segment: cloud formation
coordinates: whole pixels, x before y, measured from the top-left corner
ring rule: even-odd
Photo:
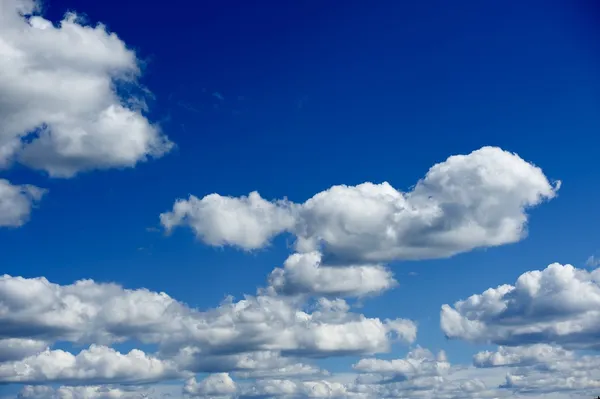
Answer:
[[[441,312],[441,328],[448,337],[476,342],[487,342],[510,346],[539,343],[544,344],[555,344],[570,348],[600,349],[600,269],[591,270],[579,269],[569,265],[555,263],[542,270],[530,271],[521,275],[514,285],[503,285],[489,289],[482,293],[457,302],[453,306],[443,305]]]
[[[150,389],[133,385],[106,385],[64,386],[56,388],[45,386],[25,386],[18,397],[25,398],[58,398],[62,399],[89,398],[131,398],[135,392],[138,397],[162,397],[179,397],[182,392],[188,397],[231,399],[267,398],[282,399],[319,398],[350,398],[363,399],[394,398],[426,398],[459,399],[508,398],[517,396],[525,398],[564,399],[575,395],[582,397],[591,396],[600,385],[600,357],[580,354],[548,346],[537,345],[514,348],[499,348],[497,353],[488,352],[482,357],[511,359],[495,366],[485,365],[478,367],[450,364],[443,352],[436,355],[423,348],[417,347],[401,359],[382,360],[378,359],[363,359],[353,366],[359,374],[346,373],[315,376],[306,378],[282,377],[251,379],[236,378],[227,372],[210,374],[203,378],[192,377],[180,385],[155,385]],[[535,354],[546,353],[540,356]]]
[[[427,350],[417,347],[403,359],[384,360],[376,359],[363,359],[353,366],[360,374],[335,374],[319,379],[267,379],[254,382],[238,383],[238,394],[240,398],[280,398],[284,399],[301,398],[358,398],[363,399],[416,397],[421,398],[495,398],[509,396],[512,392],[499,390],[498,386],[503,380],[503,375],[495,371],[490,372],[485,369],[451,366],[442,351],[437,357]]]
[[[484,147],[469,154],[453,156],[431,168],[407,193],[387,183],[333,186],[301,203],[264,199],[256,192],[238,198],[216,194],[179,200],[159,218],[167,232],[181,226],[190,227],[201,241],[213,246],[234,246],[247,250],[263,248],[277,235],[288,233],[296,238],[294,253],[270,274],[267,286],[239,300],[230,297],[214,309],[198,310],[162,292],[85,280],[66,285],[55,284],[44,278],[0,277],[0,383],[25,384],[17,397],[46,399],[139,398],[154,393],[142,384],[181,380],[177,394],[206,398],[446,398],[497,398],[521,395],[538,398],[550,392],[587,394],[600,387],[600,356],[576,353],[575,349],[600,349],[600,272],[553,264],[544,270],[525,273],[513,285],[504,285],[442,308],[441,325],[447,337],[505,345],[475,354],[472,366],[451,365],[443,351],[437,353],[414,346],[404,358],[382,359],[372,356],[389,350],[394,342],[414,344],[418,335],[416,323],[402,318],[384,320],[359,314],[344,298],[375,296],[398,285],[384,262],[448,257],[465,251],[517,242],[527,235],[528,210],[555,196],[560,185],[551,183],[541,169],[513,154],[494,147]],[[39,15],[34,0],[5,0],[0,3],[0,169],[6,169],[17,163],[61,179],[89,170],[130,167],[168,152],[174,145],[147,117],[144,89],[139,85],[140,63],[134,51],[102,24],[91,26],[73,12],[56,24]],[[0,228],[24,225],[46,190],[0,179]],[[359,355],[351,373],[334,374],[313,365],[313,358]],[[120,353],[109,345],[125,343],[150,348]],[[77,353],[55,348],[67,342],[87,346]],[[203,380],[195,373],[210,373]],[[598,263],[591,256],[588,266]]]
[[[43,385],[26,385],[20,391],[17,397],[19,399],[127,399],[154,398],[151,394],[154,390],[141,388],[134,386],[125,386],[115,387],[107,385],[79,386],[61,386],[57,388]]]
[[[176,201],[172,210],[160,215],[162,225],[169,231],[179,226],[189,226],[199,239],[210,245],[230,245],[249,250],[264,247],[274,236],[288,231],[297,237],[296,248],[298,252],[322,251],[330,260],[345,262],[381,262],[396,260],[441,258],[482,247],[490,247],[517,242],[526,235],[527,209],[555,196],[560,184],[552,185],[540,169],[516,155],[495,147],[484,147],[467,155],[451,156],[445,161],[432,166],[425,176],[408,192],[399,191],[386,182],[380,184],[364,183],[357,186],[334,186],[299,204],[287,200],[267,201],[254,191],[247,197],[236,198],[212,194],[200,199],[194,196]]]
[[[522,395],[539,395],[560,392],[571,392],[591,397],[600,386],[600,356],[594,355],[580,355],[575,352],[551,345],[541,344],[536,344],[517,347],[501,347],[495,352],[487,351],[478,353],[474,357],[474,365],[481,368],[500,367],[507,371],[504,381],[499,387]]]
[[[229,375],[228,373],[218,373],[210,375],[198,383],[195,378],[192,378],[187,381],[183,389],[184,393],[193,397],[212,397],[219,398],[228,397],[236,393],[237,389],[237,385]]]
[[[116,34],[108,31],[104,25],[87,26],[83,18],[74,13],[68,13],[57,25],[40,14],[40,2],[33,0],[5,0],[0,3],[0,170],[9,168],[15,163],[46,172],[53,177],[68,178],[87,170],[131,167],[151,157],[161,157],[174,146],[157,126],[147,119],[144,99],[150,93],[137,83],[141,73],[137,56]],[[46,191],[31,185],[17,185],[0,178],[0,227],[19,227],[28,221],[32,209]]]
[[[132,90],[116,90],[120,83],[135,89],[140,71],[136,55],[116,34],[108,32],[104,25],[88,26],[83,24],[83,19],[73,13],[69,14],[56,26],[50,21],[35,13],[39,5],[32,0],[6,0],[0,6],[0,94],[0,146],[0,164],[8,165],[15,160],[34,169],[43,170],[56,177],[70,177],[83,170],[129,167],[152,156],[161,156],[171,148],[172,144],[144,115],[143,98],[132,94]]]
[[[381,265],[374,264],[354,265],[346,265],[342,267],[331,267],[322,265],[322,255],[316,251],[307,253],[297,253],[290,256],[285,262],[283,268],[276,268],[269,277],[270,284],[277,292],[288,295],[309,294],[314,295],[343,296],[352,296],[359,297],[367,295],[378,294],[384,291],[395,287],[397,283],[391,271]]]
[[[573,360],[575,354],[560,347],[544,344],[533,344],[533,345],[517,347],[504,347],[500,346],[496,351],[485,351],[477,353],[473,358],[473,364],[477,367],[511,367],[536,366],[541,364],[545,365],[552,364],[553,362]]]
[[[4,179],[0,179],[0,227],[20,227],[29,220],[30,214],[32,209],[42,197],[46,190],[30,185],[14,185]]]
[[[332,374],[311,365],[298,361],[297,357],[334,356],[341,354],[362,355],[387,349],[394,333],[412,343],[416,337],[416,327],[409,321],[400,319],[382,321],[351,313],[348,303],[341,299],[320,298],[306,311],[298,297],[274,296],[266,291],[239,301],[228,300],[217,308],[202,313],[163,294],[144,290],[127,290],[115,284],[99,284],[89,280],[65,286],[53,284],[44,279],[28,279],[5,276],[0,279],[0,337],[0,353],[7,353],[1,348],[20,347],[9,358],[0,359],[0,382],[19,382],[27,384],[20,393],[21,398],[125,398],[138,397],[149,389],[134,386],[154,381],[159,392],[172,392],[177,386],[161,389],[160,381],[187,378],[177,389],[189,396],[207,398],[356,398],[365,399],[414,397],[419,398],[502,398],[517,394],[538,398],[552,390],[583,395],[599,385],[600,356],[584,355],[556,346],[541,344],[504,347],[475,354],[474,367],[451,365],[443,351],[436,354],[417,346],[401,359],[360,358],[354,365],[352,374]],[[59,349],[42,348],[48,343],[67,339],[80,343],[88,341],[157,343],[159,350],[153,355],[135,349],[123,355],[110,347],[94,344],[75,355]],[[196,372],[212,372],[205,378],[192,377]],[[43,386],[50,383],[63,383],[62,387]],[[274,330],[276,334],[265,334],[266,330]]]
[[[160,215],[160,222],[167,232],[180,225],[189,225],[194,231],[197,237],[207,244],[215,246],[234,245],[249,250],[264,247],[270,239],[284,231],[292,229],[296,220],[291,209],[292,204],[284,200],[271,202],[264,199],[255,191],[248,195],[237,198],[221,196],[217,194],[208,195],[201,199],[191,195],[188,200],[176,200],[172,212],[167,212]]]
[[[84,350],[76,355],[62,350],[47,350],[18,361],[0,363],[0,383],[14,382],[27,383],[40,383],[55,382],[72,383],[85,382],[86,384],[121,383],[133,382],[138,383],[146,383],[180,377],[184,375],[178,371],[176,365],[170,361],[160,360],[135,349],[126,354],[122,354],[111,348],[103,346],[92,345],[89,349]]]
[[[175,355],[169,356],[183,369],[195,372],[207,372],[211,373],[230,372],[241,378],[261,378],[289,376],[315,375],[322,372],[318,367],[297,361],[294,357],[284,356],[278,351],[257,351],[228,354],[210,355],[197,346],[183,346]]]
[[[417,347],[408,353],[405,359],[381,360],[383,359],[366,358],[362,359],[353,366],[354,370],[363,373],[367,373],[366,377],[360,378],[364,381],[379,382],[394,382],[403,381],[420,377],[428,377],[444,375],[451,367],[443,350],[436,356],[430,351],[421,347]]]
[[[0,310],[0,337],[71,341],[78,343],[98,343],[107,344],[129,340],[159,344],[164,351],[175,352],[187,346],[198,348],[202,356],[225,355],[263,350],[317,357],[328,355],[372,353],[387,351],[391,343],[397,340],[413,342],[416,337],[416,325],[407,319],[381,320],[350,312],[348,304],[342,300],[319,299],[311,312],[303,310],[303,304],[288,298],[266,294],[251,296],[236,302],[231,299],[224,302],[217,308],[203,312],[193,309],[163,293],[152,292],[144,289],[128,290],[114,284],[98,284],[88,279],[64,286],[51,283],[43,278],[29,279],[5,275],[0,278],[0,296],[2,303]]]

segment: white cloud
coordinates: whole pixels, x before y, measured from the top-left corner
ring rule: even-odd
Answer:
[[[30,214],[32,209],[45,193],[45,190],[31,185],[14,185],[4,179],[0,179],[0,227],[17,227],[21,226],[29,220]]]
[[[497,351],[483,351],[476,354],[473,359],[473,364],[477,367],[494,367],[507,366],[511,367],[520,366],[528,366],[542,364],[550,364],[554,362],[571,360],[574,356],[573,352],[555,346],[544,344],[534,344],[534,345],[519,347],[504,347],[500,346]]]
[[[353,366],[360,374],[331,375],[322,379],[271,379],[252,382],[240,382],[237,387],[241,398],[263,397],[289,399],[302,398],[353,398],[368,399],[391,398],[436,398],[449,399],[518,397],[536,399],[544,398],[563,399],[574,397],[591,397],[598,384],[600,356],[579,355],[556,348],[533,346],[517,348],[499,348],[498,357],[489,352],[484,357],[509,359],[493,367],[474,368],[469,366],[451,365],[442,351],[436,356],[426,349],[416,348],[403,359],[384,360],[376,359],[363,359]]]
[[[565,348],[600,349],[600,271],[586,271],[555,264],[542,271],[523,274],[514,286],[505,285],[442,308],[442,328],[449,337],[508,345],[474,355],[474,367],[452,366],[441,351],[437,356],[419,346],[402,359],[360,358],[350,378],[333,375],[308,363],[310,358],[345,355],[364,356],[388,351],[393,341],[416,342],[417,326],[408,319],[382,320],[355,313],[343,298],[377,294],[396,286],[392,273],[380,262],[447,257],[476,248],[491,247],[519,241],[526,235],[528,209],[554,197],[560,185],[552,186],[540,169],[513,154],[489,146],[466,155],[454,156],[432,167],[409,192],[401,192],[388,183],[333,186],[300,204],[285,200],[268,201],[254,191],[246,197],[227,197],[216,194],[179,200],[159,218],[166,231],[188,225],[200,240],[212,246],[236,246],[246,250],[262,248],[276,236],[286,232],[296,236],[295,253],[271,273],[268,287],[240,300],[229,298],[213,310],[199,311],[163,293],[85,280],[68,285],[54,284],[43,278],[0,277],[0,383],[26,383],[18,397],[48,399],[108,399],[141,397],[150,391],[133,385],[186,377],[197,372],[212,372],[204,380],[188,379],[182,390],[188,396],[219,398],[247,397],[304,398],[501,398],[515,394],[539,398],[551,391],[586,394],[600,387],[600,357],[575,353]],[[65,179],[85,170],[131,167],[151,157],[160,157],[174,146],[146,117],[144,100],[137,82],[140,72],[135,52],[102,25],[86,26],[76,14],[68,14],[57,26],[40,16],[31,16],[36,4],[31,0],[6,0],[0,3],[0,168],[8,168],[15,162]],[[0,178],[0,227],[23,225],[45,190],[29,185],[18,186]],[[154,355],[136,349],[124,354],[106,345],[119,342],[157,346]],[[93,345],[76,354],[51,348],[58,341]],[[67,384],[59,387],[38,384]]]
[[[336,398],[349,397],[353,396],[344,384],[325,380],[307,381],[279,380],[262,380],[257,382],[249,388],[244,391],[241,396],[246,398],[255,397],[262,397],[303,398]]]
[[[323,374],[317,378],[313,376],[282,377],[252,379],[233,379],[231,374],[226,372],[214,373],[199,381],[191,377],[183,386],[183,393],[188,397],[217,398],[223,399],[240,398],[275,398],[286,399],[315,398],[347,398],[364,399],[395,398],[440,398],[444,399],[507,398],[516,396],[534,399],[544,398],[562,399],[591,396],[600,385],[600,356],[582,355],[543,345],[534,345],[515,348],[498,348],[497,352],[482,352],[473,359],[486,359],[476,367],[451,365],[442,351],[436,356],[428,350],[418,347],[413,350],[403,359],[384,360],[380,359],[361,359],[354,367],[359,374]],[[25,386],[18,397],[37,399],[75,399],[160,397],[161,392],[179,397],[174,385],[159,384],[144,388],[136,385],[106,385],[63,386],[59,388],[36,386]],[[262,360],[257,357],[250,362]]]
[[[369,374],[363,380],[370,380],[375,382],[392,381],[402,381],[413,378],[420,377],[439,376],[447,373],[451,366],[447,360],[444,352],[440,352],[436,358],[431,351],[418,347],[408,353],[405,359],[381,360],[383,359],[366,358],[362,359],[352,367],[357,371]]]
[[[158,359],[147,355],[139,350],[133,350],[126,354],[122,354],[109,347],[93,345],[89,348],[75,355],[62,350],[47,350],[19,361],[0,363],[0,382],[40,383],[53,382],[77,383],[82,381],[86,383],[114,383],[133,382],[137,383],[158,381],[182,376],[173,362]]]
[[[269,202],[253,191],[249,197],[228,197],[212,194],[200,199],[191,195],[188,200],[177,200],[172,211],[161,214],[161,222],[168,231],[183,225],[191,227],[199,238],[209,245],[232,245],[247,249],[262,248],[275,235],[288,231],[297,236],[296,249],[300,252],[308,252],[321,249],[331,259],[344,262],[375,262],[408,259],[440,258],[482,247],[490,247],[517,242],[526,235],[527,209],[555,196],[560,184],[552,186],[540,168],[526,162],[518,156],[495,147],[484,147],[469,154],[449,157],[446,161],[434,165],[410,192],[402,193],[387,183],[378,184],[366,183],[355,186],[335,186],[317,194],[301,205],[284,200]]]
[[[212,355],[204,353],[202,348],[194,346],[185,346],[178,351],[175,355],[171,357],[181,368],[195,372],[207,372],[211,373],[226,372],[234,372],[235,376],[242,378],[260,378],[307,375],[313,375],[321,373],[320,369],[312,365],[299,362],[295,358],[287,356],[282,356],[280,352],[274,351],[257,351],[242,353],[230,354]]]
[[[456,302],[453,306],[443,305],[441,313],[441,326],[447,337],[479,342],[489,342],[511,346],[537,343],[558,344],[568,348],[579,348],[600,349],[600,268],[590,271],[555,263],[540,271],[530,271],[521,275],[514,285],[504,285],[486,290],[483,294],[472,296],[465,300]]]
[[[214,309],[203,312],[190,308],[165,294],[143,290],[127,290],[115,284],[101,284],[86,280],[63,286],[51,283],[43,278],[29,279],[4,275],[0,279],[0,297],[3,305],[0,309],[0,335],[12,338],[34,338],[52,340],[64,340],[81,343],[108,343],[133,339],[161,345],[163,351],[174,352],[186,346],[199,347],[203,356],[232,354],[256,351],[281,351],[287,355],[300,354],[308,356],[386,352],[393,340],[414,341],[417,327],[407,319],[381,320],[350,312],[345,301],[320,299],[313,312],[302,310],[303,303],[299,303],[293,299],[265,294],[250,296],[236,302],[230,299]]]
[[[536,395],[555,392],[571,392],[591,397],[600,386],[600,356],[582,355],[555,346],[540,344],[509,348],[501,347],[495,352],[485,351],[474,355],[474,364],[478,367],[503,367],[507,371],[505,380],[499,387],[516,393]]]
[[[191,195],[188,200],[181,199],[176,201],[171,212],[164,213],[160,215],[161,224],[169,231],[180,224],[187,224],[192,228],[199,239],[213,246],[235,245],[247,250],[256,249],[262,247],[274,236],[292,227],[295,221],[289,203],[285,201],[270,202],[262,199],[256,191],[239,198],[225,197],[215,194],[208,195],[201,199]]]
[[[144,106],[142,98],[127,93],[132,90],[122,90],[117,93],[116,87],[123,83],[134,89],[139,72],[137,56],[116,34],[108,32],[104,25],[86,26],[78,16],[70,13],[57,25],[39,15],[29,15],[35,12],[37,3],[32,0],[5,0],[0,5],[0,137],[0,164],[7,166],[14,160],[33,168],[47,171],[51,176],[68,177],[85,170],[133,166],[151,156],[161,156],[173,146],[156,125],[150,124],[143,112]]]
[[[195,378],[189,379],[186,383],[183,390],[184,393],[193,397],[200,397],[223,398],[230,397],[237,392],[237,385],[229,375],[228,373],[216,373],[208,376],[198,383]]]
[[[35,169],[46,171],[50,176],[67,178],[85,170],[131,167],[151,157],[160,157],[174,146],[157,126],[149,122],[144,113],[145,107],[143,96],[132,93],[144,91],[137,82],[140,72],[136,55],[116,34],[108,32],[102,23],[95,26],[84,25],[82,18],[71,12],[57,25],[39,15],[39,3],[34,0],[5,0],[0,3],[0,169],[6,169],[16,162]],[[42,189],[31,185],[14,185],[0,178],[0,227],[19,227],[28,221],[32,209],[46,192]]]
[[[276,268],[269,277],[270,285],[278,292],[289,295],[304,294],[342,296],[362,296],[380,293],[397,285],[390,270],[381,265],[353,265],[342,267],[328,267],[321,264],[321,254],[317,252],[297,253],[290,256],[285,262],[283,268]]]
[[[356,375],[332,375],[323,379],[304,380],[292,379],[268,379],[239,385],[240,398],[280,398],[284,399],[309,398],[345,398],[368,399],[391,398],[443,398],[447,399],[470,398],[497,398],[510,396],[511,392],[497,389],[497,385],[504,379],[497,371],[491,381],[497,383],[495,388],[478,377],[484,377],[489,373],[485,370],[469,369],[452,367],[445,376],[437,375],[421,375],[409,374],[406,378],[395,381],[381,379],[377,382],[363,383],[356,379]]]

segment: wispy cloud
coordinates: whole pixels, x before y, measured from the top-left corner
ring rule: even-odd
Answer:
[[[592,256],[589,256],[585,263],[585,266],[592,268],[596,268],[596,267],[600,266],[600,257],[594,255],[590,255]]]
[[[193,112],[198,113],[201,111],[197,108],[187,103],[179,101],[178,103],[177,101],[177,106],[178,106],[184,109]]]

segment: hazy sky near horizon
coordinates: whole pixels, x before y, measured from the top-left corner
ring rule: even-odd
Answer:
[[[195,397],[204,398],[554,398],[589,397],[600,394],[600,275],[598,134],[600,130],[600,6],[593,1],[413,1],[193,2],[147,3],[69,0],[1,0],[0,11],[0,398],[58,399]]]

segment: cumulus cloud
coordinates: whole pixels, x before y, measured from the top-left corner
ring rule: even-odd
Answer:
[[[418,347],[408,353],[405,359],[381,360],[383,359],[366,358],[362,359],[352,367],[359,372],[371,374],[366,377],[366,381],[403,381],[411,378],[437,376],[445,374],[450,369],[450,365],[443,350],[436,356],[429,350]]]
[[[473,359],[473,364],[477,367],[500,367],[533,366],[541,364],[550,364],[554,362],[570,360],[574,358],[574,353],[559,347],[545,344],[535,344],[533,345],[518,347],[500,347],[495,351],[483,351],[476,354]]]
[[[195,372],[207,372],[211,373],[228,372],[234,372],[235,375],[244,378],[260,378],[289,376],[312,375],[321,373],[321,370],[317,367],[297,361],[297,359],[287,356],[282,356],[280,352],[276,351],[256,351],[244,353],[226,354],[214,355],[206,354],[200,347],[194,346],[185,346],[179,350],[176,354],[171,357],[181,368]]]
[[[237,390],[237,385],[229,375],[228,373],[218,373],[210,375],[198,383],[195,378],[189,379],[186,383],[183,390],[184,393],[193,397],[200,397],[223,398],[231,397]]]
[[[40,383],[51,382],[60,382],[75,383],[83,381],[87,384],[92,383],[152,382],[182,376],[174,363],[149,356],[139,350],[133,350],[126,354],[122,354],[109,347],[93,345],[88,349],[84,350],[76,355],[62,350],[46,350],[40,353],[15,362],[0,363],[0,382]]]
[[[265,200],[256,191],[239,198],[225,197],[215,194],[208,195],[201,199],[191,195],[188,200],[182,199],[176,201],[171,212],[167,212],[160,215],[161,224],[169,231],[178,226],[184,224],[189,225],[194,231],[197,237],[206,243],[214,246],[235,245],[246,250],[256,249],[264,246],[274,236],[293,227],[295,220],[292,214],[291,204],[284,200],[272,202]]]
[[[296,249],[300,252],[322,251],[332,260],[347,262],[373,262],[446,257],[481,247],[490,247],[517,242],[526,235],[527,209],[555,196],[560,183],[553,186],[539,168],[525,161],[517,155],[495,147],[484,147],[467,155],[452,156],[431,168],[409,193],[399,191],[386,182],[380,184],[364,183],[357,186],[335,186],[317,194],[302,204],[293,203],[287,200],[267,201],[254,191],[247,197],[235,198],[212,194],[200,199],[194,196],[177,201],[171,211],[160,215],[161,222],[168,231],[178,226],[189,226],[201,240],[210,245],[232,245],[247,249],[255,249],[267,245],[270,239],[280,233],[289,232],[297,236]]]
[[[592,395],[594,390],[600,388],[600,356],[594,355],[582,355],[555,346],[543,344],[535,344],[518,347],[501,347],[496,351],[487,351],[476,354],[473,359],[475,367],[502,367],[507,371],[505,379],[499,388],[509,390],[516,393],[536,395],[555,392],[576,392],[581,395]]]
[[[309,398],[353,398],[360,399],[397,398],[443,398],[447,399],[470,398],[493,398],[508,397],[510,393],[489,387],[485,382],[469,374],[480,375],[484,374],[475,369],[469,370],[453,368],[447,376],[420,376],[412,375],[402,380],[393,381],[387,380],[374,383],[369,382],[365,383],[350,376],[332,375],[328,378],[308,380],[280,379],[272,379],[262,380],[247,384],[240,384],[239,393],[239,398],[280,398],[284,399]],[[502,379],[501,374],[494,379],[499,384]]]
[[[269,277],[270,285],[279,293],[290,295],[304,294],[338,296],[362,296],[380,293],[393,287],[397,284],[391,271],[381,265],[374,264],[370,265],[347,265],[343,267],[330,267],[321,265],[322,255],[316,251],[307,253],[297,253],[290,256],[285,262],[283,268],[276,268]]]
[[[70,177],[80,171],[118,167],[129,167],[152,156],[161,156],[171,148],[171,142],[145,117],[143,99],[132,94],[140,71],[136,55],[116,34],[108,32],[104,25],[88,26],[75,13],[68,13],[57,26],[37,13],[37,3],[33,0],[5,0],[0,5],[0,136],[0,163],[6,166],[15,160],[33,168],[43,170],[56,177]],[[128,85],[128,89],[116,91],[119,85]]]
[[[556,344],[569,348],[600,349],[600,268],[591,271],[576,268],[571,265],[563,265],[555,263],[542,270],[530,271],[521,275],[514,285],[502,285],[496,288],[491,288],[482,293],[457,302],[453,306],[443,305],[441,312],[441,328],[448,337],[478,342],[488,342],[510,346],[539,343]]]
[[[44,194],[46,190],[30,185],[14,185],[4,179],[0,179],[0,227],[19,227],[26,223],[29,219],[31,211]]]
[[[37,0],[5,0],[0,3],[0,169],[7,169],[16,162],[31,168],[46,171],[50,176],[67,178],[85,170],[130,167],[151,157],[160,157],[171,149],[173,145],[157,126],[151,123],[145,115],[144,95],[148,92],[137,83],[140,73],[139,62],[135,53],[115,34],[108,31],[104,25],[87,26],[78,15],[69,12],[58,25],[38,14],[41,9]],[[28,221],[32,209],[46,192],[42,189],[31,185],[14,185],[0,178],[0,227],[19,227]]]
[[[253,385],[242,393],[241,398],[248,398],[257,397],[261,398],[270,397],[295,398],[339,398],[352,396],[345,385],[341,383],[324,380],[308,381],[298,381],[277,379],[279,380],[262,380]]]
[[[565,399],[574,395],[581,397],[590,396],[600,380],[600,356],[582,355],[555,347],[535,345],[515,348],[498,348],[497,352],[487,351],[475,356],[474,361],[484,359],[477,367],[450,364],[442,351],[435,356],[430,350],[418,347],[409,352],[405,358],[389,360],[366,358],[355,364],[354,368],[357,373],[327,374],[308,376],[256,378],[247,379],[237,376],[235,380],[228,372],[212,373],[203,379],[189,378],[183,386],[183,392],[186,397],[219,398],[277,398],[286,399],[315,398],[347,398],[364,399],[395,398],[440,398],[444,399],[487,398],[507,398],[512,397]],[[149,397],[160,397],[160,393],[178,397],[182,388],[177,392],[174,385],[153,385],[151,389],[145,389],[135,385],[106,385],[64,386],[59,388],[39,386],[25,386],[18,397],[27,398],[73,399],[78,398],[114,398]],[[262,361],[262,356],[251,361]]]
[[[0,278],[0,337],[63,340],[81,343],[108,343],[134,339],[147,343],[158,343],[163,351],[174,352],[185,346],[199,347],[203,356],[232,354],[263,350],[308,356],[386,352],[394,340],[413,342],[416,336],[416,326],[406,319],[380,320],[351,312],[345,301],[320,299],[312,312],[303,310],[301,304],[283,297],[267,295],[248,296],[238,301],[229,298],[218,307],[204,312],[193,309],[163,293],[152,292],[144,289],[128,290],[114,284],[98,284],[88,279],[64,286],[51,283],[44,278],[29,279],[5,275]]]
[[[518,396],[525,398],[557,398],[584,397],[593,393],[590,389],[597,388],[600,375],[598,364],[600,356],[580,355],[557,348],[546,347],[537,345],[517,348],[499,348],[497,353],[485,352],[475,358],[504,359],[492,367],[488,364],[477,367],[450,364],[442,351],[435,356],[431,351],[418,347],[402,359],[385,360],[379,359],[362,359],[353,366],[359,375],[346,374],[340,375],[332,374],[322,379],[269,379],[252,382],[239,382],[238,387],[239,397],[244,398],[346,398],[376,399],[381,398],[442,398],[446,399],[485,398],[506,398]]]

